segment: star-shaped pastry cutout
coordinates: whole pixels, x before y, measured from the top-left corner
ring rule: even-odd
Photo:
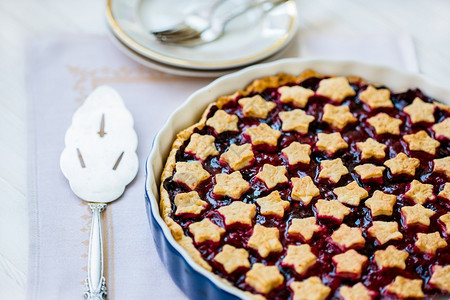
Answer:
[[[269,194],[269,195],[265,197],[259,198],[256,201],[260,207],[260,210],[261,214],[267,216],[274,215],[280,217],[281,219],[284,215],[285,210],[289,208],[291,202],[283,200],[282,199],[278,191],[274,191]]]
[[[343,277],[353,279],[360,279],[363,268],[368,261],[367,257],[358,253],[358,252],[352,249],[344,253],[333,256],[332,260],[336,267],[336,276]]]
[[[382,112],[368,119],[367,120],[368,123],[375,128],[376,134],[380,135],[382,134],[386,134],[386,133],[394,135],[399,135],[400,133],[400,126],[403,122],[399,119],[391,117],[387,114]]]
[[[258,118],[267,119],[268,113],[276,107],[276,104],[273,102],[267,101],[259,95],[256,95],[252,97],[241,98],[238,102],[242,108],[243,116],[246,117]]]
[[[444,186],[444,188],[439,192],[438,197],[445,199],[449,201],[450,201],[450,182],[447,182]]]
[[[433,255],[437,254],[436,253],[439,249],[447,247],[447,242],[440,236],[439,232],[436,232],[432,233],[417,233],[417,240],[415,244],[415,245],[421,252]]]
[[[439,289],[443,292],[448,293],[450,292],[450,265],[442,266],[438,265],[434,265],[432,268],[432,275],[429,282],[431,285]]]
[[[323,284],[319,277],[314,276],[300,282],[296,281],[292,282],[289,286],[293,293],[293,300],[325,300],[331,292],[331,288]]]
[[[321,230],[321,226],[317,225],[316,218],[314,217],[308,217],[306,218],[293,218],[291,224],[288,228],[288,233],[289,235],[293,235],[300,236],[305,242],[309,242],[315,233],[320,231]]]
[[[342,298],[344,300],[371,300],[375,297],[376,293],[370,290],[360,282],[351,287],[347,286],[342,286],[339,290],[339,294]]]
[[[450,235],[450,212],[439,217],[439,221],[444,225],[445,229],[445,233],[448,235]]]
[[[176,195],[174,200],[176,207],[175,215],[180,216],[184,216],[188,217],[201,215],[200,214],[208,207],[208,203],[202,200],[196,191],[192,191],[187,193],[180,193]]]
[[[414,179],[409,186],[409,190],[404,195],[411,199],[416,203],[419,204],[423,204],[428,201],[434,201],[436,197],[433,193],[433,185],[431,184],[424,184],[419,181]]]
[[[229,149],[220,156],[220,162],[224,162],[230,166],[234,170],[240,170],[246,167],[250,166],[255,159],[254,153],[253,153],[251,144],[247,143],[242,145],[238,145],[234,144],[230,145]]]
[[[411,104],[405,107],[404,106],[403,112],[404,112],[409,115],[410,119],[413,124],[421,122],[432,123],[436,122],[435,121],[434,115],[435,105],[433,104],[424,102],[423,100],[418,97],[416,97]]]
[[[364,188],[360,187],[356,181],[352,181],[352,182],[345,186],[333,189],[333,193],[338,196],[338,201],[353,206],[358,206],[361,200],[362,200],[368,197],[368,193]]]
[[[411,176],[415,176],[416,167],[417,168],[418,168],[420,164],[420,160],[416,158],[411,158],[406,155],[406,154],[401,152],[394,158],[392,158],[384,162],[384,165],[388,167],[393,175],[398,175],[402,174]]]
[[[288,178],[286,177],[287,171],[285,167],[283,166],[275,166],[268,164],[264,164],[262,171],[261,171],[256,175],[256,179],[257,178],[264,182],[267,188],[270,189],[274,188],[277,185],[282,183],[286,183],[288,182]]]
[[[348,148],[348,144],[344,140],[339,132],[335,132],[330,134],[322,133],[318,133],[318,140],[316,144],[317,149],[321,151],[325,151],[328,155],[333,155],[339,150]]]
[[[435,156],[436,150],[440,145],[440,143],[429,136],[426,131],[422,130],[418,132],[414,134],[405,135],[403,136],[403,140],[407,142],[410,150],[415,151],[422,151]]]
[[[251,227],[253,221],[256,214],[256,208],[255,204],[248,204],[241,201],[234,201],[229,205],[218,208],[218,212],[224,217],[224,223],[227,228],[230,226],[237,224],[241,224],[246,225]]]
[[[450,138],[450,118],[446,118],[441,122],[433,125],[431,128],[434,131],[435,135],[436,138],[441,140],[445,139],[449,140]]]
[[[328,200],[319,199],[315,205],[315,207],[317,211],[317,217],[322,218],[328,218],[333,219],[337,221],[340,223],[343,221],[344,217],[348,215],[351,211],[350,208],[347,207],[338,201],[337,200],[333,200],[327,201]]]
[[[292,200],[300,201],[307,205],[310,203],[313,198],[320,195],[320,191],[315,185],[313,181],[310,176],[306,176],[301,178],[296,178],[298,177],[291,178],[292,188],[291,196]]]
[[[315,119],[312,115],[307,115],[304,110],[297,109],[290,111],[283,111],[278,114],[282,122],[282,131],[295,131],[304,134],[308,133],[309,125]]]
[[[278,139],[281,135],[281,132],[277,130],[273,129],[268,125],[266,123],[262,123],[257,126],[246,129],[245,134],[249,136],[251,140],[251,143],[256,146],[257,145],[265,144],[274,147],[276,147],[278,143]]]
[[[400,276],[396,276],[395,281],[390,284],[386,287],[386,291],[392,294],[397,295],[399,299],[414,298],[423,298],[424,296],[422,289],[422,280],[418,279],[410,279]]]
[[[442,158],[433,160],[434,166],[433,172],[441,173],[446,175],[448,179],[449,177],[450,179],[450,156],[449,156]]]
[[[349,106],[336,106],[329,104],[325,104],[323,111],[322,121],[328,123],[332,127],[341,130],[350,123],[353,123],[357,120],[350,111]]]
[[[176,171],[173,177],[173,181],[181,183],[193,190],[202,182],[210,177],[210,174],[205,170],[203,168],[202,164],[198,161],[193,161],[189,162],[177,162],[175,167]]]
[[[222,196],[228,196],[236,200],[240,198],[243,194],[249,190],[250,186],[248,182],[242,178],[240,171],[236,171],[230,174],[217,174],[215,177],[216,181],[216,185],[215,185],[213,190],[214,194]]]
[[[211,127],[214,128],[215,132],[218,134],[229,131],[239,131],[238,126],[238,118],[236,115],[227,113],[223,110],[217,110],[214,115],[214,116],[210,118],[206,121],[206,125]]]
[[[282,154],[288,159],[289,165],[293,166],[299,163],[305,164],[309,164],[310,162],[311,146],[307,144],[301,144],[298,142],[292,142],[289,146],[283,149],[282,150]]]
[[[390,97],[390,93],[389,89],[377,89],[371,85],[369,85],[364,91],[360,93],[359,97],[360,101],[366,104],[371,108],[373,109],[378,108],[389,108],[393,107],[392,101],[391,101]]]
[[[198,159],[202,161],[206,160],[210,156],[214,156],[219,154],[215,145],[215,138],[210,135],[202,135],[195,133],[191,135],[190,141],[185,150],[186,153],[194,155]]]
[[[332,241],[343,251],[345,251],[352,248],[357,249],[363,248],[365,243],[365,239],[362,235],[362,229],[354,227],[350,227],[343,223],[336,231],[334,231],[331,237]]]
[[[267,294],[273,289],[281,285],[284,281],[284,277],[280,272],[277,266],[266,266],[261,263],[255,263],[252,267],[246,274],[245,282],[249,285],[256,291],[263,294]]]
[[[402,216],[404,219],[407,226],[414,225],[430,226],[430,217],[431,217],[436,213],[433,210],[426,208],[419,204],[417,204],[413,206],[405,206],[401,208]]]
[[[371,138],[369,138],[364,142],[358,142],[356,143],[357,147],[361,152],[361,159],[368,159],[370,158],[381,159],[385,157],[385,150],[387,147],[386,145],[382,144]]]
[[[283,103],[291,103],[298,107],[303,108],[305,107],[310,97],[314,95],[315,93],[311,89],[307,89],[300,86],[284,86],[277,89],[280,94],[280,101]]]
[[[399,240],[403,238],[403,234],[398,231],[398,223],[396,222],[374,221],[373,221],[372,225],[368,230],[369,235],[375,238],[382,245],[390,241],[391,240]]]
[[[353,89],[348,82],[347,78],[343,77],[333,77],[335,78],[322,79],[319,83],[319,87],[316,92],[317,95],[324,96],[340,104],[346,97],[357,95]]]
[[[371,215],[374,217],[382,215],[391,216],[393,212],[393,208],[396,202],[396,196],[394,195],[390,195],[378,190],[373,193],[373,194],[371,198],[370,198],[365,201],[365,206],[366,206],[371,209]]]
[[[279,232],[278,228],[272,227],[266,227],[258,224],[254,226],[252,235],[248,241],[248,247],[258,251],[259,255],[263,258],[267,257],[270,253],[275,252],[279,252],[283,250],[283,247],[279,240]]]
[[[199,222],[192,223],[188,226],[189,230],[193,236],[196,244],[199,244],[208,241],[216,243],[220,242],[222,234],[225,233],[225,229],[217,225],[210,220],[206,218]]]
[[[287,255],[283,259],[281,265],[286,266],[293,267],[293,268],[297,274],[303,275],[309,268],[313,266],[316,262],[317,257],[311,252],[311,248],[308,244],[304,244],[299,246],[293,245],[289,245],[287,251]]]
[[[344,165],[341,159],[342,158],[337,158],[333,160],[322,160],[320,166],[320,172],[318,177],[321,178],[327,179],[332,182],[335,183],[339,182],[342,176],[348,174],[348,170]]]
[[[362,164],[364,165],[359,165],[354,168],[355,172],[360,176],[362,181],[367,182],[365,181],[382,180],[385,167],[379,166],[377,166],[373,164]]]
[[[216,262],[220,263],[227,273],[230,274],[240,268],[250,268],[250,263],[248,259],[249,255],[245,249],[240,248],[236,248],[233,246],[226,244],[222,247],[222,251],[217,254],[214,258]]]
[[[398,250],[395,246],[391,245],[384,250],[377,250],[374,255],[374,259],[379,269],[398,268],[403,270],[407,267],[405,262],[409,255],[407,251]]]

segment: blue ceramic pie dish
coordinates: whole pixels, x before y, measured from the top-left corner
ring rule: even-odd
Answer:
[[[305,70],[312,69],[323,74],[329,74],[345,76],[353,75],[360,76],[370,82],[387,86],[392,90],[397,91],[405,90],[410,87],[419,87],[425,94],[450,104],[450,90],[437,85],[425,77],[384,66],[373,65],[352,61],[344,61],[292,59],[285,59],[274,62],[253,66],[232,74],[221,77],[210,84],[191,95],[182,106],[171,115],[155,138],[152,149],[146,164],[146,186],[145,190],[147,213],[155,244],[160,257],[174,281],[185,294],[191,299],[242,299],[249,298],[245,293],[198,265],[180,245],[176,242],[167,226],[160,215],[159,202],[160,177],[167,157],[177,133],[197,122],[207,105],[220,96],[230,94],[237,90],[242,89],[255,79],[280,73],[299,74]]]
[[[163,232],[163,230],[151,211],[151,201],[147,192],[146,195],[146,206],[153,238],[160,258],[166,267],[173,280],[182,291],[191,299],[238,299],[240,298],[220,288],[209,278],[194,268],[170,242]]]

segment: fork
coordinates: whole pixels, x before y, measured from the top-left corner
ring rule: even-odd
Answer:
[[[216,0],[212,5],[205,8],[199,9],[187,15],[184,20],[177,24],[169,28],[158,30],[150,31],[158,40],[163,41],[172,41],[173,39],[178,40],[193,38],[197,36],[201,33],[198,28],[207,28],[211,18],[216,9],[227,0]]]
[[[193,23],[184,22],[183,26],[178,25],[170,30],[161,31],[155,34],[156,38],[162,42],[169,43],[176,43],[185,46],[195,46],[214,41],[223,35],[225,31],[225,28],[230,21],[252,9],[257,7],[262,6],[264,12],[270,11],[272,9],[276,6],[289,0],[264,0],[260,1],[253,1],[249,2],[235,10],[232,10],[222,15],[215,18],[210,18],[215,9],[220,5],[222,1],[220,1],[214,5],[210,12],[208,19],[204,19],[200,22],[191,22]]]

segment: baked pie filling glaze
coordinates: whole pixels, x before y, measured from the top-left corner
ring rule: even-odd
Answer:
[[[357,77],[326,77],[311,70],[297,76],[283,74],[254,81],[247,89],[219,99],[207,108],[200,122],[179,133],[162,174],[161,197],[161,213],[175,238],[200,265],[257,299],[374,299],[421,298],[450,293],[450,109],[414,89],[394,94],[386,87],[376,87]]]

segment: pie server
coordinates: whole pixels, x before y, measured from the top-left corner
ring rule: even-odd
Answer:
[[[123,193],[127,184],[133,180],[138,170],[138,158],[136,152],[138,141],[132,116],[125,106],[119,94],[109,86],[101,86],[94,90],[74,114],[71,125],[65,134],[65,147],[60,158],[60,166],[63,174],[67,178],[74,193],[83,200],[88,202],[93,214],[91,226],[88,262],[88,276],[85,282],[85,299],[105,299],[107,294],[106,281],[103,275],[103,255],[101,213],[106,207],[107,203],[118,199]]]

